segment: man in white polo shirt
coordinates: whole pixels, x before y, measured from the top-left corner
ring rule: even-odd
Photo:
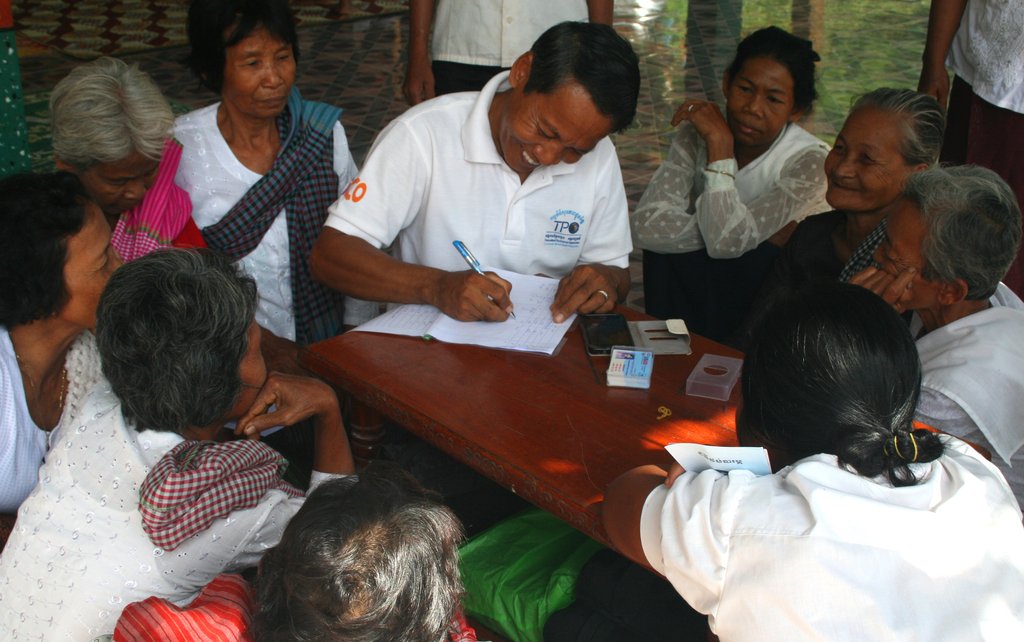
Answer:
[[[561,279],[551,312],[557,322],[569,314],[610,311],[629,288],[628,257],[631,247],[625,194],[614,146],[606,136],[629,125],[635,113],[639,84],[638,60],[630,45],[606,25],[566,22],[549,29],[505,72],[492,79],[481,93],[452,94],[422,103],[393,121],[378,137],[359,176],[331,208],[326,226],[314,248],[311,265],[316,279],[344,293],[371,300],[430,304],[458,319],[504,321],[512,309],[511,284],[492,274],[483,277],[469,270],[451,242],[461,239],[484,265],[527,274],[543,274]],[[397,240],[393,258],[380,249]]]

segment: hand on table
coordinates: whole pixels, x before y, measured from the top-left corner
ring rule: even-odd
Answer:
[[[682,122],[687,121],[693,124],[699,135],[703,138],[707,145],[709,163],[734,157],[733,147],[734,143],[732,133],[727,122],[720,109],[715,103],[699,100],[687,100],[678,107],[671,121],[673,127],[677,126]]]
[[[243,435],[250,439],[257,439],[262,432],[281,425],[290,426],[310,417],[333,420],[336,416],[340,423],[340,411],[335,393],[326,383],[311,378],[275,372],[271,372],[257,394],[251,406],[237,422],[235,430],[236,435]]]
[[[615,306],[619,298],[620,284],[626,269],[600,264],[585,264],[578,266],[571,272],[560,280],[551,309],[553,321],[560,323],[573,313],[588,314],[586,313],[610,312]]]
[[[880,268],[870,266],[849,279],[849,283],[861,286],[875,293],[888,303],[899,313],[905,312],[905,304],[912,296],[913,281],[918,271],[912,267],[907,268],[894,275]]]
[[[513,305],[510,298],[512,284],[491,272],[481,275],[473,271],[445,272],[438,282],[433,305],[452,318],[462,321],[505,321],[513,311]]]

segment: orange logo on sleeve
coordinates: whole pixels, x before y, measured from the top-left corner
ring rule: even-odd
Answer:
[[[365,196],[367,189],[367,184],[358,177],[350,181],[343,194],[343,198],[354,203],[358,203]]]

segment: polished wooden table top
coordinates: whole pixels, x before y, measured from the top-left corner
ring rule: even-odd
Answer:
[[[721,445],[734,445],[734,411],[739,392],[737,383],[729,403],[685,396],[685,381],[703,353],[740,356],[739,352],[700,337],[692,337],[693,355],[657,355],[650,390],[609,388],[603,380],[609,357],[587,357],[578,325],[570,329],[558,355],[548,356],[449,344],[409,337],[353,332],[310,346],[303,359],[306,366],[360,402],[381,413],[490,478],[598,540],[606,541],[598,507],[607,484],[627,469],[647,462],[667,466],[671,459],[662,447],[670,442],[687,441]],[[637,312],[623,311],[628,316],[638,318]]]

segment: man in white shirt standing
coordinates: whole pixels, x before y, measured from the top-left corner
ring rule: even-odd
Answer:
[[[315,245],[311,262],[314,278],[348,295],[379,301],[431,304],[455,319],[504,321],[512,311],[509,283],[492,274],[483,276],[468,269],[451,242],[461,239],[484,265],[525,274],[542,274],[561,279],[551,310],[557,323],[572,313],[607,312],[629,291],[628,256],[631,250],[626,198],[614,146],[606,136],[629,125],[635,114],[639,83],[639,62],[629,43],[605,25],[565,21],[549,29],[506,71],[494,77],[480,93],[452,94],[417,105],[391,123],[377,138],[361,173],[329,211],[326,227]],[[398,241],[393,258],[380,249]]]
[[[447,0],[410,0],[410,25],[407,69],[403,89],[408,104],[414,105],[439,95],[461,91],[479,91],[494,75],[507,68],[550,26],[566,20],[583,21],[612,25],[613,0]]]

